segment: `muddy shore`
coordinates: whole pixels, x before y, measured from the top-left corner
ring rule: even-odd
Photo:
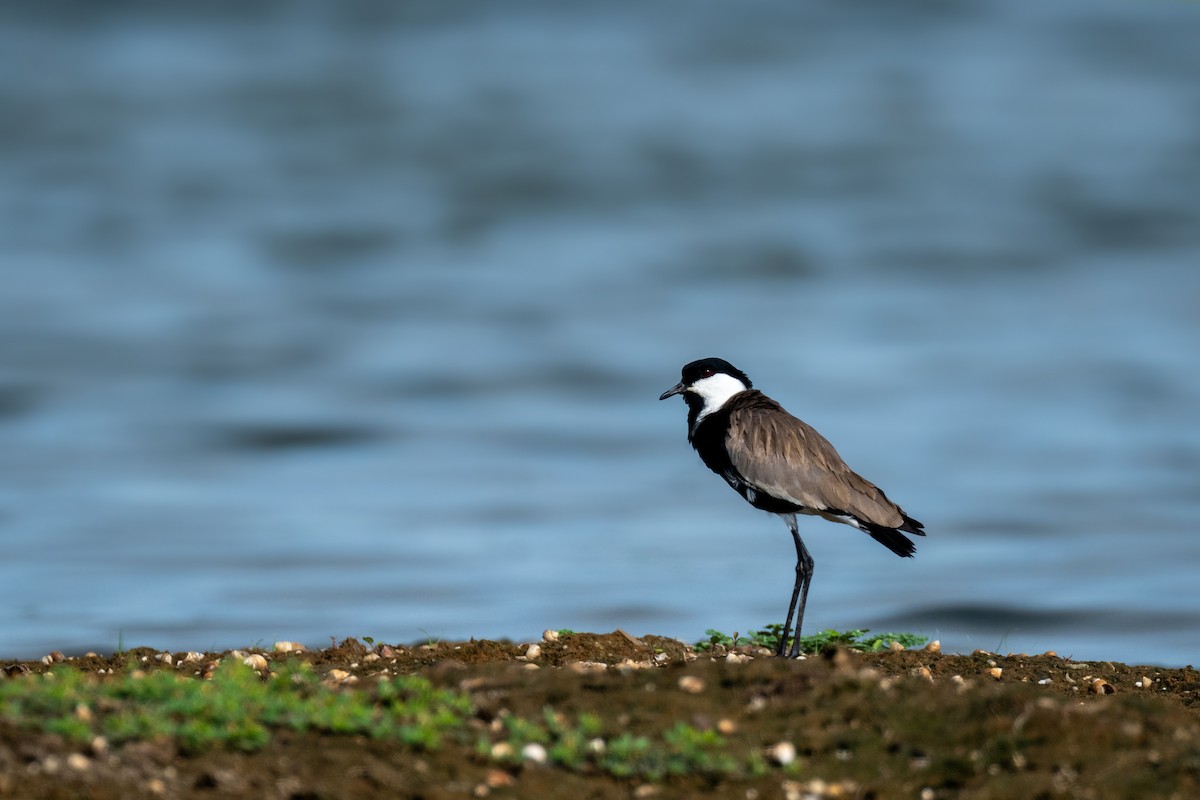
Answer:
[[[537,642],[437,642],[408,646],[344,641],[296,652],[165,653],[145,648],[121,654],[65,657],[58,653],[36,662],[0,661],[7,681],[45,681],[44,673],[72,668],[107,680],[136,671],[168,670],[201,681],[227,659],[250,659],[268,676],[289,661],[305,661],[336,692],[364,692],[384,676],[421,674],[435,685],[469,695],[472,712],[462,731],[432,750],[354,735],[278,729],[261,749],[246,753],[222,747],[186,753],[166,737],[113,745],[83,744],[37,730],[36,721],[7,714],[0,721],[0,798],[424,798],[515,797],[612,798],[820,798],[1196,797],[1200,795],[1200,673],[1190,667],[1169,669],[1104,662],[1076,662],[1051,654],[943,654],[934,648],[866,653],[837,649],[796,661],[780,660],[753,646],[698,651],[671,638],[609,634],[567,634]],[[688,770],[651,777],[615,774],[592,763],[564,764],[535,750],[514,754],[503,749],[504,719],[580,719],[587,715],[604,736],[656,736],[680,723],[712,736],[722,750],[758,769]]]

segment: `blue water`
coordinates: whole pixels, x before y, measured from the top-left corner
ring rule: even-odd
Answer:
[[[181,10],[136,3],[0,10],[0,230],[0,654],[11,657],[146,645],[177,650],[362,636],[405,642],[435,636],[531,639],[547,627],[702,637],[707,627],[740,632],[782,618],[793,577],[792,545],[782,523],[743,504],[686,446],[683,403],[656,401],[689,359],[721,355],[834,442],[848,462],[928,526],[915,560],[900,560],[852,529],[809,519],[802,530],[817,563],[805,626],[917,631],[954,650],[1026,651],[1172,665],[1200,663],[1200,357],[1200,6],[1163,2],[889,4],[503,4],[380,3],[210,4]]]

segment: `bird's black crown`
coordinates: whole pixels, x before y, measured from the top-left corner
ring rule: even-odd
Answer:
[[[746,374],[723,359],[713,357],[697,360],[686,364],[681,371],[682,385],[689,386],[700,380],[719,373],[727,374],[741,381],[748,389],[752,388],[752,383]]]

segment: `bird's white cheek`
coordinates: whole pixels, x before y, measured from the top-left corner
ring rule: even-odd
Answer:
[[[697,421],[718,410],[733,396],[746,390],[746,386],[738,379],[726,374],[719,373],[695,382],[688,390],[698,395],[704,399],[704,404],[698,416]]]

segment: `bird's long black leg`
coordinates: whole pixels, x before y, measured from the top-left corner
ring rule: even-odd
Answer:
[[[794,658],[800,654],[800,639],[802,623],[805,614],[806,600],[814,569],[814,561],[804,545],[797,532],[793,532],[797,549],[799,580],[803,585],[800,594],[796,617],[795,633],[792,646],[789,652],[789,657]]]
[[[798,563],[797,570],[796,581],[792,592],[791,599],[778,645],[776,651],[776,656],[781,657],[785,655],[788,637],[790,632],[793,615],[795,611],[801,587],[800,567]]]
[[[789,529],[793,537],[797,553],[796,579],[779,645],[776,652],[778,656],[784,656],[788,637],[791,630],[791,623],[794,612],[796,617],[795,634],[788,656],[793,658],[799,655],[799,640],[805,609],[808,590],[814,567],[814,561],[805,546],[799,534],[795,516],[793,515],[787,518]]]

